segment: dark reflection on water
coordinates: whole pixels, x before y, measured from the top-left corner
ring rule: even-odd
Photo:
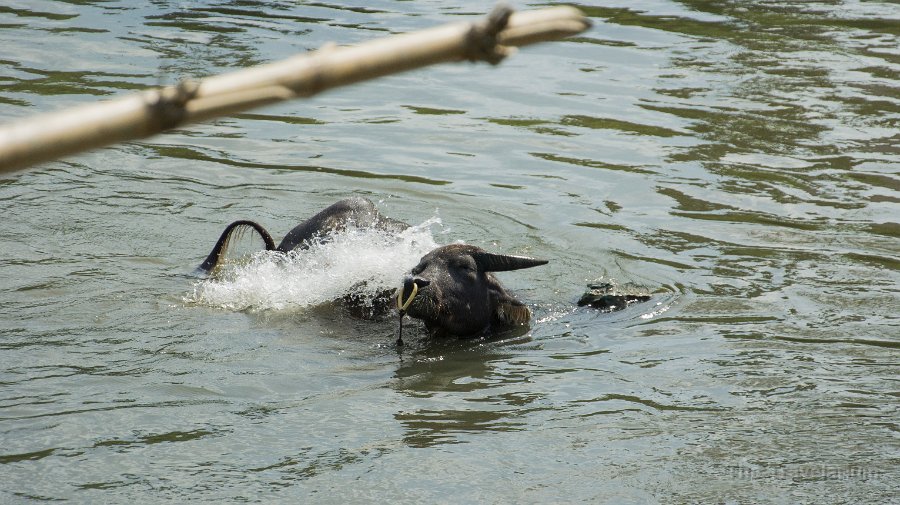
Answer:
[[[496,68],[464,64],[419,71],[98,151],[0,179],[0,351],[0,501],[305,501],[352,503],[453,501],[457,502],[740,503],[888,503],[900,493],[896,450],[900,223],[898,6],[891,2],[720,2],[651,0],[582,5],[596,27],[571,41],[526,49]],[[502,280],[533,308],[534,322],[528,332],[487,340],[434,342],[412,324],[404,348],[395,348],[396,320],[364,323],[333,307],[235,311],[185,301],[196,280],[188,276],[229,220],[253,218],[281,231],[349,193],[368,196],[387,214],[416,224],[438,216],[432,235],[438,244],[461,240],[493,250],[552,259],[546,267],[502,274]],[[485,5],[410,2],[322,3],[217,1],[135,3],[107,1],[0,6],[0,113],[10,119],[180,79],[231,70],[337,42],[348,44],[483,13]],[[588,283],[603,278],[652,292],[651,301],[610,314],[574,307]]]
[[[468,342],[464,341],[450,344],[428,344],[425,349],[410,356],[405,356],[395,374],[396,380],[395,387],[402,393],[410,396],[415,403],[450,394],[465,400],[453,408],[435,410],[432,402],[425,401],[421,408],[396,412],[395,417],[405,429],[404,443],[412,447],[428,447],[442,444],[463,442],[457,435],[524,430],[528,423],[517,419],[529,413],[524,407],[540,397],[524,392],[501,393],[496,396],[483,396],[510,382],[519,383],[522,378],[512,379],[498,370],[495,364],[506,362],[515,355],[497,353],[495,349],[501,343],[488,341]]]

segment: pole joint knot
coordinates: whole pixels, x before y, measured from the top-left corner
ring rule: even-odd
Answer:
[[[173,128],[177,126],[183,122],[187,113],[186,106],[192,99],[196,98],[200,86],[199,82],[189,79],[184,79],[175,86],[166,87],[156,90],[155,97],[152,97],[149,106],[153,110],[156,119],[161,130],[165,130]]]
[[[498,34],[506,28],[513,9],[504,3],[500,3],[490,12],[485,20],[473,23],[467,35],[466,59],[473,62],[480,61],[486,61],[492,65],[496,65],[511,53],[510,48],[498,44]]]

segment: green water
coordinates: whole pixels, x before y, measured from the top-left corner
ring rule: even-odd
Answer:
[[[647,1],[582,4],[595,27],[570,41],[526,48],[499,66],[456,64],[412,72],[58,161],[0,178],[0,503],[66,500],[84,503],[232,502],[297,503],[891,503],[900,498],[900,295],[900,4],[886,1]],[[333,42],[348,44],[483,14],[490,6],[479,2],[128,2],[14,2],[0,7],[0,117],[3,121],[285,57]],[[391,346],[397,323],[359,321],[329,305],[271,302],[265,287],[277,282],[310,296],[324,288],[305,275],[273,277],[216,302],[197,297],[198,281],[190,276],[229,221],[257,219],[279,238],[299,221],[349,194],[370,197],[388,216],[427,226],[420,239],[441,244],[462,240],[495,251],[552,259],[548,266],[501,275],[535,314],[526,334],[492,341],[434,341],[413,327],[403,350]],[[586,284],[600,277],[652,290],[653,300],[610,315],[574,307]]]

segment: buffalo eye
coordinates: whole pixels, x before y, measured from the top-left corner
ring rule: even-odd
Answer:
[[[454,258],[450,263],[450,267],[457,269],[467,272],[475,272],[477,269],[474,259],[469,256],[461,256],[463,257]]]

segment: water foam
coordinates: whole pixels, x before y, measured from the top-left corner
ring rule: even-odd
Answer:
[[[237,311],[280,310],[310,307],[333,301],[351,293],[369,301],[381,291],[398,287],[403,275],[419,262],[422,256],[437,246],[431,231],[432,226],[441,224],[440,219],[435,217],[398,235],[370,228],[352,229],[335,235],[324,241],[316,241],[307,249],[296,250],[284,255],[268,251],[257,252],[242,263],[224,263],[215,277],[199,281],[193,287],[193,292],[183,297],[186,303],[203,305]]]

